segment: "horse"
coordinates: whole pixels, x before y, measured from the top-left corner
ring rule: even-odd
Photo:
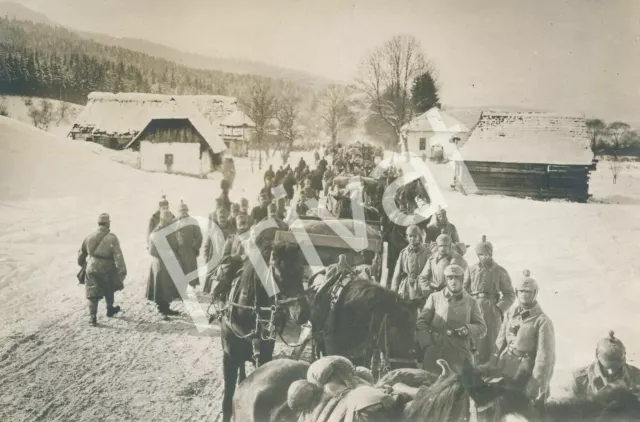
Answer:
[[[349,195],[338,193],[336,194],[330,194],[336,202],[334,212],[337,218],[342,219],[353,219],[354,217],[351,203],[352,199]],[[362,203],[361,204],[364,210],[364,215],[365,221],[371,221],[380,222],[380,213],[375,207]]]
[[[223,371],[225,387],[223,398],[223,422],[231,421],[232,401],[238,379],[241,383],[245,378],[244,364],[248,361],[253,362],[256,367],[272,359],[277,334],[282,334],[288,317],[300,325],[309,319],[309,304],[304,294],[302,256],[298,245],[271,242],[263,238],[257,240],[258,250],[264,259],[268,260],[271,279],[281,292],[270,298],[256,270],[249,259],[245,260],[241,273],[235,280],[228,297],[227,307],[222,314],[220,322],[220,333],[223,352]]]
[[[416,304],[402,299],[397,294],[362,276],[354,275],[342,275],[342,277],[353,277],[343,287],[339,297],[334,297],[332,285],[326,285],[314,293],[315,289],[309,289],[308,297],[311,304],[312,344],[316,358],[328,355],[339,355],[349,358],[355,365],[368,367],[377,375],[382,375],[389,370],[401,367],[416,367],[414,331],[416,315]],[[309,282],[311,286],[325,276],[320,274],[314,276]]]
[[[487,368],[474,368],[468,360],[464,364],[461,374],[453,373],[446,364],[441,376],[433,385],[420,388],[412,401],[405,407],[404,416],[405,422],[452,421],[472,420],[498,422],[520,421],[525,422],[543,421],[550,422],[571,422],[640,421],[640,398],[634,392],[624,389],[613,389],[595,396],[583,397],[574,397],[558,400],[550,400],[543,406],[533,406],[521,390],[516,388],[503,378],[491,378]]]

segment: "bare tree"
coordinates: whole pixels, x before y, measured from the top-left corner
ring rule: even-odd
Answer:
[[[66,102],[62,101],[59,106],[58,111],[58,123],[60,123],[65,120],[70,109],[70,105]]]
[[[240,104],[247,116],[252,119],[256,126],[255,129],[254,142],[259,155],[258,164],[259,171],[262,169],[262,151],[266,151],[267,146],[266,141],[269,121],[275,117],[277,101],[272,84],[269,80],[262,78],[256,78],[243,95],[240,96]]]
[[[595,155],[598,153],[598,146],[603,137],[606,133],[607,129],[606,125],[604,121],[600,119],[587,119],[586,122],[588,134],[590,141],[590,146]]]
[[[299,136],[298,127],[300,114],[301,94],[296,86],[290,83],[285,83],[278,98],[276,110],[276,116],[278,123],[277,148],[280,152],[284,164],[287,162],[294,142]]]
[[[331,137],[332,144],[336,143],[341,129],[355,126],[356,120],[355,115],[349,106],[349,97],[351,93],[351,89],[342,85],[332,84],[327,87],[321,94],[320,99],[320,107],[321,117],[327,130]]]
[[[419,41],[415,37],[406,35],[397,35],[375,50],[361,62],[358,76],[355,82],[355,87],[365,94],[374,111],[389,125],[393,128],[399,143],[403,144],[406,151],[406,141],[401,134],[401,127],[413,118],[413,103],[411,97],[411,89],[415,79],[432,68],[423,54]]]
[[[609,140],[608,148],[611,156],[609,163],[613,178],[613,184],[616,184],[619,175],[624,166],[621,157],[622,150],[627,146],[632,133],[629,125],[623,122],[618,121],[610,124],[606,129]]]
[[[34,126],[44,130],[47,130],[49,126],[53,119],[53,103],[49,100],[43,98],[40,102],[40,108],[32,104],[29,108],[28,113],[29,117],[32,119]]]

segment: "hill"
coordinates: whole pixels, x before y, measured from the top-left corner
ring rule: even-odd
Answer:
[[[41,111],[44,98],[36,98],[20,96],[0,96],[0,110],[3,110],[10,118],[32,125],[38,125],[50,132],[65,137],[77,116],[82,110],[82,106],[75,104],[57,100],[45,100],[50,102],[50,111],[49,118],[46,119],[46,128],[40,120],[35,123],[32,110]]]
[[[238,97],[257,80],[266,78],[260,76],[232,74],[218,71],[193,69],[156,57],[119,47],[106,45],[86,39],[68,29],[29,22],[0,18],[0,47],[5,55],[0,63],[0,94],[37,96],[62,100],[85,105],[88,93],[96,91],[111,92],[140,92],[170,94],[212,94]],[[307,87],[298,85],[303,96],[311,97],[311,90]],[[273,84],[278,85],[283,81],[270,79]]]
[[[330,83],[328,79],[304,72],[255,61],[214,57],[191,53],[142,39],[122,37],[116,37],[105,34],[75,30],[71,28],[66,28],[83,38],[103,44],[122,48],[170,61],[185,67],[203,70],[212,70],[236,74],[255,75],[278,79],[283,79],[295,82],[309,87],[314,88]],[[0,2],[0,17],[6,17],[24,21],[62,27],[57,23],[51,20],[45,15],[20,4],[12,2]]]

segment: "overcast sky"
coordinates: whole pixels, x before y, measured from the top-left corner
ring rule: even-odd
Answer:
[[[64,25],[84,30],[145,39],[197,53],[262,61],[346,81],[353,77],[359,61],[369,50],[398,32],[416,35],[438,71],[445,104],[459,106],[505,105],[530,107],[640,121],[640,0],[570,0],[435,0],[225,0],[16,0]]]

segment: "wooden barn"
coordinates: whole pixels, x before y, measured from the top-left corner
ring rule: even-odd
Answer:
[[[589,147],[585,118],[560,116],[547,113],[529,112],[483,112],[478,123],[471,133],[468,140],[459,150],[455,157],[456,189],[468,194],[492,194],[543,199],[566,199],[579,202],[586,202],[589,197],[589,183],[590,171],[595,169],[594,155]]]
[[[203,176],[213,171],[221,165],[226,147],[214,127],[201,116],[197,115],[174,115],[165,117],[152,117],[142,130],[126,147],[139,151],[139,165],[142,170],[157,172],[163,172]]]
[[[248,157],[249,144],[252,138],[256,125],[244,112],[237,110],[237,111],[228,116],[219,124],[222,129],[222,137],[225,144],[230,151],[232,155],[239,157]]]
[[[165,95],[141,93],[116,93],[93,92],[88,95],[88,102],[83,110],[77,117],[68,135],[73,139],[99,143],[108,148],[115,149],[125,148],[153,117],[165,115],[175,108],[175,104],[189,108],[191,114],[199,114],[217,130],[221,130],[219,124],[228,116],[237,111],[237,100],[233,97],[210,95]]]

